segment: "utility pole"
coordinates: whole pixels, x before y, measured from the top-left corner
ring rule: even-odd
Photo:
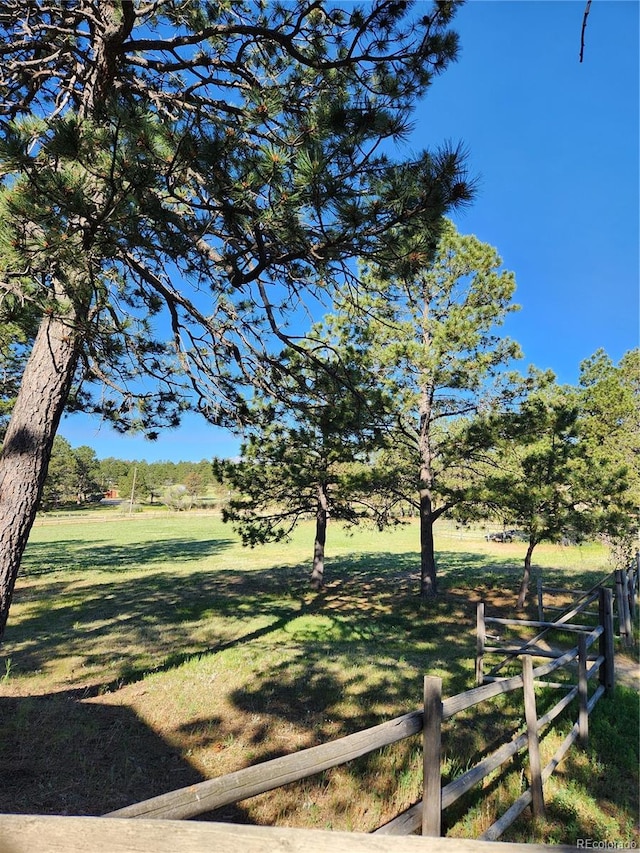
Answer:
[[[134,467],[134,472],[133,476],[131,493],[130,497],[130,501],[129,516],[132,515],[134,495],[137,475],[137,466]]]

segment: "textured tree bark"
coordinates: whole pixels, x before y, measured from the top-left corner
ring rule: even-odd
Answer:
[[[24,374],[0,456],[0,639],[4,632],[22,556],[26,546],[46,477],[52,447],[61,416],[68,398],[78,359],[80,335],[73,327],[73,318],[45,316],[40,325]]]
[[[524,608],[530,580],[531,570],[532,554],[536,544],[536,541],[532,539],[529,543],[524,562],[524,570],[516,606],[516,609],[521,610]]]
[[[437,583],[433,531],[433,500],[432,496],[433,476],[433,456],[430,438],[433,386],[426,381],[422,388],[420,404],[420,426],[419,447],[420,463],[419,486],[420,536],[421,571],[420,590],[421,597],[427,598],[437,596]],[[430,345],[427,322],[429,302],[425,297],[425,315],[423,331],[423,343],[426,351]]]
[[[430,432],[432,425],[434,389],[432,378],[427,371],[422,373],[419,408],[420,429],[418,441],[420,463],[419,482],[420,540],[421,567],[420,596],[424,598],[437,596],[437,585],[433,530],[433,464],[434,460]],[[427,282],[423,279],[422,290],[423,306],[421,332],[424,353],[430,353],[432,343],[429,320],[431,307],[431,295]]]
[[[421,574],[420,595],[425,598],[437,595],[437,579],[434,548],[432,504],[429,493],[421,490],[420,497],[420,538],[421,560]]]
[[[318,501],[316,515],[316,531],[314,545],[313,567],[311,577],[311,584],[314,588],[319,589],[323,586],[324,580],[324,558],[328,513],[328,501],[326,491],[321,484],[318,488]]]

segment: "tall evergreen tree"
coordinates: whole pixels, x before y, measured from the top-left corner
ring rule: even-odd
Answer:
[[[54,441],[48,472],[41,498],[41,505],[43,509],[52,509],[74,497],[77,483],[77,461],[70,443],[57,434]]]
[[[95,451],[89,446],[83,445],[72,450],[75,461],[76,478],[75,487],[76,502],[81,503],[89,500],[91,495],[100,492],[99,475],[99,463]]]
[[[132,463],[128,461],[115,458],[116,457],[108,457],[100,460],[98,464],[99,468],[98,475],[101,491],[106,492],[112,490],[117,491],[123,482]]]
[[[520,356],[519,346],[496,331],[516,306],[511,303],[515,282],[513,274],[501,269],[501,260],[495,249],[472,236],[461,236],[447,220],[439,231],[409,227],[396,233],[396,239],[389,241],[384,262],[366,267],[364,274],[368,295],[360,300],[357,312],[346,308],[342,322],[346,335],[366,348],[369,369],[376,377],[387,401],[384,417],[388,431],[387,449],[377,465],[386,469],[387,499],[414,505],[420,519],[421,596],[436,595],[437,584],[433,529],[438,518],[461,504],[476,500],[479,482],[474,470],[477,454],[486,451],[486,438],[466,428],[474,414],[512,399],[516,387],[505,373],[511,361]],[[384,490],[383,479],[377,485]]]
[[[31,307],[41,319],[24,371],[0,458],[0,635],[4,629],[21,557],[31,527],[61,414],[69,403],[100,414],[121,429],[142,428],[152,437],[160,427],[175,425],[187,404],[221,424],[242,415],[245,383],[258,382],[270,339],[286,337],[287,317],[302,301],[329,290],[336,275],[350,274],[349,258],[374,254],[386,232],[418,215],[435,223],[447,209],[470,198],[458,149],[419,154],[410,162],[394,162],[383,152],[406,134],[413,103],[457,54],[457,38],[449,27],[457,2],[442,0],[415,15],[405,1],[377,0],[361,6],[300,0],[293,2],[167,0],[161,3],[114,0],[35,4],[4,0],[0,16],[0,288]],[[169,341],[158,318],[171,328]]]

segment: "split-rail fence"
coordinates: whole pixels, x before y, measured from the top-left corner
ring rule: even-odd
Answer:
[[[375,834],[408,835],[420,830],[430,836],[440,836],[443,812],[492,772],[518,753],[528,749],[531,780],[530,787],[501,819],[484,833],[483,839],[494,841],[531,802],[535,814],[541,814],[544,807],[542,786],[574,742],[579,738],[584,744],[588,735],[588,715],[602,695],[612,693],[614,685],[614,640],[611,590],[600,586],[570,611],[570,616],[552,624],[517,620],[520,625],[542,628],[544,632],[553,627],[574,632],[579,640],[574,647],[564,652],[553,652],[551,661],[534,667],[531,658],[551,654],[530,643],[507,651],[509,660],[520,658],[522,671],[509,677],[483,676],[480,666],[479,682],[476,687],[451,697],[441,698],[441,679],[425,676],[423,708],[328,743],[287,755],[185,788],[169,792],[109,813],[113,818],[172,819],[192,818],[311,776],[415,735],[422,734],[424,754],[424,783],[422,800],[390,822],[376,830]],[[441,727],[443,722],[497,695],[522,690],[526,716],[526,729],[447,785],[441,785]],[[578,718],[572,730],[550,762],[542,769],[539,760],[539,733],[577,698],[579,706]],[[562,699],[538,719],[534,684],[565,688]],[[594,627],[568,623],[598,599],[598,624]],[[571,677],[577,671],[576,683],[541,680],[562,670]],[[492,649],[485,644],[484,629],[480,625],[478,644],[483,646],[482,657]],[[597,688],[589,696],[588,683],[597,675]],[[483,621],[498,623],[502,620],[487,618]]]
[[[584,591],[545,586],[541,573],[537,579],[537,589],[538,611],[539,620],[544,621],[546,614],[550,612],[560,613],[555,620],[566,617],[567,607],[550,604],[545,605],[544,600],[545,593],[554,597],[568,595],[576,601],[582,601],[593,594],[602,586],[611,586],[614,604],[614,614],[618,628],[618,633],[624,646],[629,647],[633,645],[633,639],[632,626],[636,610],[636,600],[638,592],[638,578],[640,567],[640,551],[634,559],[634,564],[626,569],[618,569],[606,576],[595,586],[588,590]]]

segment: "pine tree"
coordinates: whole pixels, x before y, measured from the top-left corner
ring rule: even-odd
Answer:
[[[582,420],[576,389],[550,383],[526,397],[516,409],[505,414],[493,414],[488,417],[496,438],[492,449],[491,468],[485,481],[485,501],[504,522],[518,525],[528,539],[523,571],[516,607],[522,609],[526,601],[535,547],[542,541],[561,541],[566,537],[578,540],[598,534],[607,534],[615,538],[625,535],[632,521],[634,507],[629,498],[625,468],[595,452]]]
[[[362,358],[352,347],[331,339],[326,329],[317,324],[310,332],[312,354],[290,349],[282,352],[279,369],[286,374],[286,381],[278,384],[278,396],[270,395],[256,401],[252,409],[253,423],[242,446],[240,461],[215,460],[213,470],[219,482],[226,484],[234,493],[223,508],[223,521],[232,523],[241,535],[243,543],[252,547],[261,543],[286,539],[301,520],[313,518],[315,522],[311,584],[318,589],[325,583],[325,550],[329,518],[350,526],[367,520],[383,525],[383,511],[373,497],[372,477],[376,467],[370,464],[381,443],[381,434],[377,427],[378,393],[360,369]]]
[[[436,229],[404,227],[389,241],[383,262],[367,266],[363,273],[368,292],[355,311],[347,306],[343,318],[335,317],[347,337],[360,343],[367,351],[368,369],[376,378],[387,402],[381,417],[387,431],[387,447],[376,463],[381,474],[376,486],[387,501],[413,505],[420,518],[421,596],[428,597],[437,593],[437,577],[433,525],[443,514],[475,502],[482,482],[473,467],[486,452],[487,436],[469,427],[476,413],[507,404],[519,390],[520,381],[507,372],[510,362],[521,354],[516,343],[496,333],[508,314],[517,308],[511,301],[515,286],[514,274],[502,269],[498,251],[473,236],[461,236],[447,219]]]
[[[46,476],[53,441],[63,410],[70,405],[98,413],[120,429],[143,428],[149,436],[177,423],[185,407],[196,408],[216,423],[236,422],[243,413],[247,385],[260,381],[261,365],[274,356],[268,344],[286,335],[287,317],[302,301],[329,291],[336,277],[351,274],[350,257],[375,254],[386,231],[417,215],[436,221],[447,209],[470,198],[458,149],[425,152],[410,162],[394,162],[385,152],[405,136],[413,103],[457,54],[457,38],[449,27],[457,2],[439,2],[416,17],[405,2],[376,0],[362,7],[297,0],[290,3],[184,0],[145,4],[132,0],[35,4],[6,0],[0,9],[0,287],[40,317],[0,457],[0,635],[4,630],[19,565]]]

